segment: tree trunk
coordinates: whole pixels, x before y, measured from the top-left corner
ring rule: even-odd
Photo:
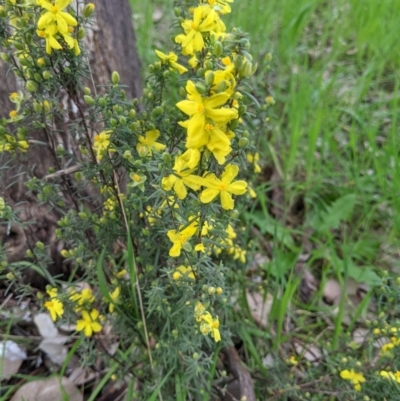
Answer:
[[[66,166],[70,167],[67,160],[65,166],[60,166],[51,147],[42,144],[49,142],[43,131],[29,132],[29,138],[38,142],[31,142],[29,151],[18,159],[12,158],[6,153],[0,153],[0,195],[16,210],[22,223],[30,223],[23,226],[15,225],[9,227],[0,224],[0,241],[6,249],[8,263],[25,259],[27,250],[33,248],[38,240],[48,246],[49,255],[53,262],[49,268],[52,275],[59,274],[68,270],[60,254],[64,245],[56,240],[55,233],[57,222],[62,214],[39,202],[36,196],[28,191],[24,184],[28,177],[34,176],[42,180],[48,173],[51,166],[57,171]],[[122,85],[126,85],[126,94],[128,98],[138,98],[141,94],[140,64],[135,44],[136,42],[132,24],[131,10],[128,0],[97,0],[93,28],[87,31],[86,44],[90,52],[90,64],[94,82],[87,82],[88,86],[108,84],[112,71],[119,71]],[[18,91],[18,84],[12,72],[7,72],[7,68],[0,59],[0,117],[8,117],[8,113],[13,108],[9,98],[9,93]],[[76,156],[78,147],[61,120],[57,125],[58,138],[54,139]],[[26,281],[35,286],[42,286],[46,283],[32,271],[26,271]],[[65,190],[64,197],[67,210],[73,206],[72,196]],[[66,93],[63,100],[69,108],[75,99],[70,99]],[[71,178],[66,174],[64,178],[68,187]]]

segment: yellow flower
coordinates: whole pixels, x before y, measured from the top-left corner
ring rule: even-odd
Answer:
[[[170,51],[168,55],[167,55],[161,52],[162,51],[155,50],[157,56],[161,59],[163,63],[169,65],[171,69],[175,69],[180,73],[178,74],[182,74],[188,71],[185,67],[177,63],[178,57],[177,55]]]
[[[58,50],[63,49],[61,45],[54,36],[57,34],[57,28],[54,23],[53,25],[49,25],[46,29],[38,30],[36,31],[38,36],[45,38],[46,44],[46,51],[47,55],[52,53],[52,49]]]
[[[209,5],[213,7],[214,7],[214,9],[222,14],[226,14],[231,12],[231,8],[230,7],[227,3],[231,3],[234,1],[232,0],[208,0]]]
[[[206,71],[205,76],[206,80],[211,73],[213,76],[213,82],[211,88],[211,93],[224,92],[228,93],[232,95],[236,86],[236,81],[234,76],[232,73],[234,66],[233,67],[222,70],[211,71],[211,70]]]
[[[216,12],[208,6],[199,6],[194,9],[193,16],[193,20],[185,20],[181,25],[186,33],[176,36],[175,42],[182,45],[182,53],[186,55],[191,55],[195,52],[202,51],[205,45],[202,33],[209,32],[217,29],[217,22],[220,18]]]
[[[386,371],[382,370],[381,372],[380,370],[380,374],[383,378],[392,380],[398,383],[400,383],[400,371],[395,372]]]
[[[191,266],[187,267],[183,265],[182,265],[178,267],[177,267],[172,275],[173,280],[177,281],[178,280],[182,278],[183,276],[193,280],[195,280],[195,276],[193,272]]]
[[[50,299],[49,301],[45,302],[44,306],[49,312],[53,321],[56,321],[57,317],[61,317],[63,315],[64,311],[62,302],[57,299],[56,298],[58,294],[58,292],[57,288],[48,288],[46,292],[49,295]]]
[[[11,102],[16,103],[21,100],[21,97],[19,93],[15,92],[11,93],[9,97]]]
[[[103,156],[108,150],[112,151],[112,149],[109,149],[110,143],[110,136],[111,130],[107,130],[109,131],[103,131],[99,134],[94,137],[94,141],[93,148],[96,152],[96,156],[98,160],[101,160]]]
[[[110,295],[111,298],[113,302],[110,302],[109,307],[109,312],[112,313],[115,309],[115,304],[117,299],[119,298],[120,294],[120,287],[117,287]]]
[[[62,34],[63,37],[65,41],[70,49],[74,48],[74,53],[77,57],[81,52],[77,39],[76,39],[69,34]]]
[[[171,230],[166,233],[168,237],[173,244],[169,252],[169,256],[174,257],[179,257],[183,246],[196,232],[198,228],[197,222],[195,220],[185,228],[181,230]],[[183,227],[181,225],[180,229]]]
[[[47,29],[51,25],[56,25],[56,30],[62,34],[68,34],[68,26],[77,26],[77,20],[68,13],[61,10],[65,9],[71,2],[71,0],[56,0],[52,2],[45,0],[37,0],[38,5],[47,10],[40,18],[38,22],[38,27],[40,30]]]
[[[86,288],[79,292],[75,291],[77,290],[72,290],[70,295],[69,297],[71,301],[75,302],[80,306],[81,306],[87,303],[93,303],[95,299],[93,295],[92,289],[88,288]]]
[[[287,361],[287,363],[288,363],[294,366],[297,366],[299,362],[298,361],[295,356],[292,355]]]
[[[47,301],[44,305],[49,312],[53,321],[55,321],[57,318],[62,316],[64,312],[63,308],[63,304],[59,300],[55,299],[50,299],[52,300]]]
[[[219,330],[219,320],[217,316],[214,320],[212,316],[209,312],[205,312],[205,314],[201,315],[200,318],[201,323],[200,327],[200,331],[205,335],[211,332],[211,336],[214,338],[215,342],[220,342],[221,338]]]
[[[7,151],[11,152],[15,149],[17,149],[21,151],[22,152],[26,152],[29,147],[29,143],[25,140],[21,140],[17,141],[13,136],[6,134],[5,134],[3,139],[3,143],[0,143],[0,152],[3,151]]]
[[[158,152],[164,150],[166,146],[165,145],[158,142],[156,142],[157,138],[161,135],[159,130],[151,130],[146,132],[145,137],[141,135],[138,136],[139,143],[137,145],[137,150],[139,154],[144,156],[153,154],[152,153],[153,148],[154,149]]]
[[[195,248],[196,251],[205,253],[206,250],[204,244],[202,243],[200,243],[196,245]]]
[[[233,254],[233,259],[235,260],[239,260],[242,264],[246,263],[246,250],[243,249],[237,246],[238,247],[233,247],[229,252],[229,254]]]
[[[200,321],[200,317],[205,313],[205,308],[203,304],[199,302],[197,302],[195,306],[194,312],[194,316],[195,316],[197,321]]]
[[[363,375],[362,373],[356,373],[353,368],[350,370],[344,370],[340,372],[340,377],[345,380],[349,380],[353,384],[356,391],[361,391],[361,383],[365,382],[366,380]]]
[[[253,154],[251,153],[247,153],[246,157],[248,162],[253,164],[254,169],[254,173],[259,173],[261,172],[261,168],[258,162],[260,158],[260,156],[258,152],[257,152]]]
[[[209,174],[208,176],[204,177],[202,185],[208,188],[203,190],[200,196],[200,201],[203,203],[210,203],[216,196],[220,195],[222,208],[226,210],[231,210],[234,206],[234,201],[232,198],[231,194],[237,195],[241,195],[245,193],[247,189],[247,183],[241,180],[232,182],[239,172],[239,166],[230,164],[225,167],[220,180],[213,174]]]
[[[179,199],[185,199],[188,193],[186,187],[188,187],[195,191],[200,189],[202,178],[196,175],[192,175],[193,169],[189,169],[188,165],[182,156],[175,157],[174,174],[163,178],[162,181],[162,188],[167,191],[174,190],[177,195]]]
[[[201,148],[204,146],[206,146],[214,156],[217,161],[220,165],[224,164],[226,156],[231,152],[230,141],[227,135],[218,127],[210,123],[206,123],[202,130],[195,131],[192,135],[187,137],[186,147],[193,150]],[[191,120],[188,120],[179,124],[188,129]]]
[[[94,331],[96,333],[101,331],[102,330],[102,326],[101,325],[97,320],[99,317],[99,311],[95,309],[93,309],[90,313],[90,314],[86,311],[82,311],[82,319],[77,320],[76,330],[79,331],[84,331],[85,336],[90,337]]]
[[[179,109],[190,117],[187,124],[188,134],[188,142],[193,138],[206,138],[206,143],[210,133],[205,131],[206,123],[210,119],[217,125],[225,124],[238,117],[238,113],[236,109],[228,108],[219,108],[224,105],[230,97],[229,93],[224,92],[212,95],[211,97],[203,98],[197,90],[195,84],[189,80],[186,86],[186,90],[188,94],[188,100],[184,100],[177,103],[176,105]]]
[[[190,169],[194,169],[198,164],[202,155],[198,149],[191,148],[193,149],[189,149],[182,154],[182,160],[187,163],[187,167]]]
[[[238,236],[237,235],[232,225],[228,224],[228,225],[225,231],[228,235],[228,238],[233,239],[234,239]]]

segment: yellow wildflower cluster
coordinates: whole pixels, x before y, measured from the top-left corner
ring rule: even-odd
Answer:
[[[17,137],[13,136],[6,132],[4,127],[0,125],[0,152],[9,152],[11,153],[17,150],[22,152],[26,152],[29,148],[29,144],[21,130],[18,132]],[[12,92],[9,97],[10,101],[15,104],[15,110],[12,110],[9,114],[10,119],[8,121],[9,123],[13,123],[17,122],[24,117],[19,113],[24,96],[22,92]]]
[[[37,0],[38,5],[46,11],[40,17],[37,26],[37,35],[45,39],[46,43],[46,53],[51,54],[53,50],[57,50],[64,49],[60,41],[60,40],[66,43],[67,47],[70,49],[74,49],[74,54],[79,55],[81,51],[77,39],[71,35],[78,24],[77,20],[70,14],[64,10],[69,6],[72,0]]]
[[[241,123],[240,114],[242,96],[237,90],[237,83],[254,72],[250,57],[247,52],[245,57],[237,47],[228,46],[233,36],[227,33],[221,15],[231,12],[228,0],[224,1],[199,1],[198,6],[190,9],[190,16],[181,22],[183,32],[175,37],[175,42],[180,45],[182,54],[190,57],[188,63],[203,79],[189,79],[185,86],[186,98],[175,105],[189,118],[179,123],[186,131],[184,152],[175,156],[172,174],[165,176],[162,180],[162,188],[166,191],[173,191],[178,200],[185,200],[192,190],[202,204],[208,204],[218,200],[223,210],[234,210],[234,195],[243,195],[248,191],[248,185],[244,180],[235,180],[239,173],[239,166],[234,161],[232,142],[236,137],[234,130]],[[204,235],[198,219],[181,224],[177,229],[167,231],[167,235],[173,245],[169,253],[171,257],[179,257],[182,249],[191,250],[189,242],[193,236],[199,237],[195,250],[210,254],[211,248],[207,249],[200,237]],[[245,251],[233,245],[235,234],[229,233],[230,227],[225,238],[213,238],[213,251],[218,254],[225,249],[238,260],[245,261]],[[158,56],[164,64],[182,74],[188,70],[178,63],[178,57],[173,53],[166,54],[156,51]],[[260,172],[259,153],[248,153],[245,157],[248,162],[252,163],[255,172]],[[224,167],[219,174],[209,169],[214,163]],[[221,242],[221,247],[214,246],[216,241]]]
[[[396,372],[382,370],[381,372],[380,370],[380,376],[386,379],[391,380],[396,383],[400,384],[400,371],[396,371]]]
[[[342,379],[350,381],[353,385],[355,390],[357,391],[361,391],[361,383],[365,382],[366,380],[363,375],[362,373],[358,373],[353,370],[355,369],[352,369],[348,370],[343,370],[340,372],[340,376]]]
[[[76,324],[76,330],[84,332],[85,336],[89,337],[93,334],[101,331],[102,327],[99,321],[100,317],[100,313],[97,309],[93,309],[92,306],[95,300],[94,294],[90,288],[84,288],[80,290],[72,289],[69,290],[68,301],[72,302],[74,312],[80,315],[80,319],[77,319]],[[48,311],[53,321],[55,321],[64,315],[64,304],[60,298],[57,288],[50,287],[45,291],[50,298],[44,302],[44,306]]]
[[[218,343],[221,339],[219,328],[219,322],[218,315],[215,319],[206,309],[202,303],[198,302],[195,307],[194,314],[195,318],[199,325],[200,332],[204,335],[210,334],[213,339]]]
[[[374,329],[373,332],[374,335],[391,335],[390,340],[381,346],[381,354],[384,355],[390,353],[395,347],[399,347],[400,345],[400,338],[398,337],[399,329],[396,327],[390,327],[388,324],[387,327],[379,328]]]

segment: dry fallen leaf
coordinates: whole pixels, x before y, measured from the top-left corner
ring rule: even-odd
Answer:
[[[251,314],[255,322],[261,326],[261,327],[266,328],[268,321],[269,314],[271,310],[273,302],[273,298],[271,294],[268,293],[264,295],[259,293],[252,293],[246,290],[246,297]]]
[[[34,317],[34,322],[38,329],[41,336],[45,338],[50,338],[58,336],[58,330],[55,326],[49,314],[47,313],[40,313]]]
[[[353,340],[355,343],[360,345],[363,344],[366,340],[370,332],[370,330],[363,328],[357,328],[353,333]]]
[[[26,352],[16,343],[10,340],[4,342],[0,342],[0,379],[5,380],[9,379],[13,374],[17,373],[22,363],[27,357]]]
[[[338,281],[334,279],[329,279],[325,284],[323,292],[323,295],[324,299],[328,304],[333,305],[338,305],[340,301],[342,290],[340,285]]]
[[[295,349],[297,354],[303,358],[317,366],[320,362],[322,358],[322,353],[320,349],[316,346],[311,344],[312,345],[304,345],[297,342],[295,344]]]
[[[63,364],[67,357],[68,353],[68,349],[64,345],[69,338],[66,336],[59,335],[58,330],[51,319],[49,314],[45,313],[41,313],[34,317],[34,322],[43,338],[42,342],[39,345],[39,349],[46,353],[52,362],[59,365]]]
[[[69,401],[83,401],[83,395],[78,389],[68,378],[64,377],[60,378],[60,377],[55,376],[48,379],[37,380],[24,384],[14,395],[10,401],[64,401],[66,398]]]

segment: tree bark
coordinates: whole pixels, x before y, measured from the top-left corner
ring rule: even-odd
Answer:
[[[27,154],[17,159],[11,157],[6,153],[0,153],[0,195],[16,210],[22,223],[30,223],[23,226],[14,225],[10,227],[0,224],[0,242],[5,247],[9,263],[26,259],[26,251],[34,247],[38,240],[46,245],[53,263],[49,268],[51,274],[59,274],[68,269],[60,254],[64,245],[56,240],[55,233],[57,222],[62,214],[39,202],[35,194],[29,193],[24,184],[28,178],[33,176],[42,179],[47,175],[50,167],[54,167],[57,172],[60,168],[50,146],[42,145],[49,141],[43,131],[29,132],[29,137],[39,142],[32,142]],[[119,71],[122,85],[126,85],[126,94],[128,98],[138,98],[141,94],[140,63],[136,49],[136,41],[132,23],[132,14],[128,0],[97,0],[93,28],[87,30],[86,44],[90,53],[90,64],[93,75],[93,81],[86,84],[92,87],[106,85],[110,80],[112,71]],[[18,91],[19,87],[14,75],[0,59],[0,117],[7,117],[13,105],[9,100],[9,93]],[[57,141],[76,155],[78,146],[65,128],[65,124],[61,120],[57,126]],[[32,271],[26,271],[26,281],[37,287],[42,287],[46,282]],[[66,209],[73,207],[71,196],[66,191],[65,196]],[[73,102],[66,93],[63,100],[69,107]]]

